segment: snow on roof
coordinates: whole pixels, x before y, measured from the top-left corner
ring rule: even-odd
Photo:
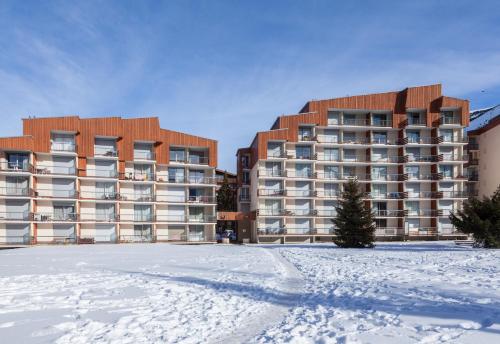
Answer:
[[[484,109],[480,110],[471,111],[471,118],[469,127],[467,129],[468,132],[481,128],[485,126],[492,120],[500,115],[500,104],[485,110]]]

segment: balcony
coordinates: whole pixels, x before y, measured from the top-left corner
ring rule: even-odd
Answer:
[[[258,235],[267,235],[271,236],[276,235],[282,235],[286,234],[286,228],[284,227],[271,227],[269,228],[259,228],[257,229]]]
[[[334,209],[318,209],[316,212],[317,216],[322,217],[330,217],[332,218],[337,216],[337,211]]]
[[[342,161],[345,162],[365,162],[367,161],[366,157],[362,156],[350,155],[344,155]]]
[[[340,191],[332,190],[320,190],[316,192],[316,197],[321,198],[337,198],[341,196],[341,192]]]
[[[34,190],[34,196],[38,198],[60,198],[77,199],[78,197],[78,191],[74,190],[75,189],[67,190],[61,190],[50,188],[38,188]]]
[[[285,156],[289,159],[302,160],[314,160],[314,155],[310,154],[297,154],[293,152],[289,153]]]
[[[281,151],[277,152],[267,152],[267,159],[284,159],[288,157],[284,151]]]
[[[189,195],[187,198],[187,202],[190,203],[204,203],[209,204],[216,203],[216,197],[212,196],[204,195]]]
[[[191,223],[215,223],[217,222],[217,218],[215,215],[201,214],[189,214],[187,217],[188,222]]]
[[[35,174],[44,175],[76,175],[76,167],[72,166],[53,165],[41,164],[37,164],[35,168]]]
[[[328,155],[322,154],[317,154],[319,153],[315,154],[315,158],[313,159],[320,161],[325,161],[336,162],[340,161],[340,157],[337,155],[332,155],[326,154]]]
[[[384,138],[378,137],[380,138],[371,138],[373,139],[369,140],[369,143],[376,145],[399,145],[400,143],[399,139],[390,139],[386,137]]]
[[[119,194],[113,191],[108,192],[100,191],[81,191],[80,196],[83,199],[105,200],[118,200],[119,198]]]
[[[192,184],[196,184],[213,185],[217,184],[217,179],[214,177],[208,177],[192,176],[188,176],[187,179],[187,183]]]
[[[185,223],[187,222],[187,218],[185,214],[157,214],[155,218],[157,222],[170,222]]]
[[[154,218],[153,214],[148,214],[134,213],[133,216],[129,216],[129,218],[131,217],[133,218],[133,222],[151,222],[155,219]],[[121,217],[123,217],[122,215]]]
[[[391,236],[402,235],[404,232],[404,228],[400,227],[377,227],[375,232],[375,236]]]
[[[436,162],[439,160],[439,156],[435,155],[415,155],[411,154],[409,155],[405,155],[405,162],[409,162],[428,163]]]
[[[319,134],[319,135],[316,136],[316,141],[319,143],[334,143],[336,144],[340,142],[338,136],[324,135]]]
[[[52,141],[51,144],[51,151],[54,152],[69,152],[73,153],[77,151],[77,146],[75,143],[71,142],[56,142]]]
[[[292,225],[293,226],[287,226],[285,230],[285,234],[293,236],[294,235],[309,235],[314,234],[314,229],[312,228],[296,227]]]
[[[257,192],[259,196],[270,196],[283,197],[285,193],[285,190],[281,189],[258,189]]]
[[[456,117],[440,117],[439,122],[440,125],[461,125],[461,121],[460,118]]]
[[[32,195],[32,191],[30,188],[24,187],[14,186],[11,186],[7,187],[0,187],[0,196],[21,197],[28,197]]]
[[[428,209],[424,209],[412,210],[408,209],[406,210],[405,210],[407,218],[408,217],[434,217],[442,215],[442,211],[440,210]]]
[[[406,174],[391,174],[377,173],[373,173],[369,175],[368,176],[368,180],[377,181],[402,181],[406,180],[407,176]]]
[[[115,214],[91,214],[81,213],[80,216],[80,221],[85,222],[105,222],[103,223],[112,222],[118,222],[120,219],[119,215]]]
[[[412,118],[408,118],[404,121],[403,125],[406,126],[427,126],[427,123],[425,118],[414,119]]]
[[[440,198],[440,194],[439,192],[425,191],[413,192],[415,191],[408,191],[407,194],[407,198],[412,199],[429,199]]]
[[[309,190],[291,189],[286,189],[285,191],[285,195],[288,197],[312,197],[316,194],[315,193],[313,190]]]
[[[310,171],[299,171],[290,170],[286,171],[286,176],[290,178],[297,178],[308,179],[313,178],[313,173]]]
[[[259,169],[258,172],[258,176],[261,177],[283,177],[285,176],[285,172],[284,170],[266,169]]]
[[[405,162],[405,157],[403,156],[372,156],[371,158],[371,162],[378,163],[401,163]]]
[[[343,118],[341,124],[347,126],[370,126],[370,120],[368,119],[355,119]]]
[[[438,192],[439,198],[468,198],[470,195],[470,193],[466,191],[440,191]]]
[[[85,170],[80,170],[82,175],[80,176],[99,178],[118,178],[118,171],[114,170],[96,169],[87,169]]]
[[[155,177],[154,173],[146,172],[127,172],[123,173],[119,173],[120,179],[128,181],[154,181]]]
[[[437,139],[437,143],[455,143],[462,144],[467,143],[467,139],[466,138],[458,137],[451,137],[439,136]]]
[[[8,212],[0,212],[0,220],[5,221],[31,221],[33,217],[33,214],[28,211],[18,212],[6,211]]]
[[[208,165],[209,163],[209,157],[205,156],[193,155],[182,156],[173,155],[175,156],[171,156],[169,161],[172,163],[186,164],[199,165]]]
[[[422,227],[418,228],[410,228],[408,231],[408,235],[411,236],[436,236],[438,232],[436,227]]]
[[[283,209],[270,209],[272,208],[267,209],[263,208],[265,209],[258,209],[256,213],[257,213],[257,216],[284,216],[286,215],[286,211]]]
[[[438,139],[433,137],[419,137],[412,136],[408,137],[404,137],[402,142],[400,143],[403,144],[426,144],[424,145],[434,144],[438,143]]]
[[[0,171],[7,172],[31,172],[33,171],[33,167],[32,165],[28,163],[10,162],[0,162]]]
[[[152,202],[156,199],[155,198],[154,194],[150,193],[130,192],[120,192],[119,200],[124,201],[145,202]]]
[[[58,213],[43,212],[39,213],[35,213],[34,215],[34,219],[33,220],[37,222],[74,222],[78,221],[79,217],[80,216],[76,213]]]
[[[94,146],[94,156],[97,157],[115,158],[118,157],[119,153],[116,149],[111,147],[109,148],[105,148]]]
[[[469,157],[456,154],[441,154],[438,156],[439,160],[439,161],[454,162],[467,162]]]
[[[370,126],[379,127],[392,127],[392,120],[385,120],[374,118],[372,118],[370,125]]]
[[[155,160],[155,153],[152,151],[148,152],[142,151],[134,151],[134,152],[133,156],[134,160],[144,160],[151,161]]]
[[[287,208],[286,211],[286,216],[300,216],[309,217],[314,216],[316,215],[316,211],[312,209],[291,208]]]
[[[384,218],[389,217],[404,217],[405,215],[405,211],[403,210],[373,210],[373,213],[375,217],[380,217]]]
[[[431,173],[427,174],[421,173],[411,173],[411,172],[406,174],[407,178],[406,180],[420,180],[424,181],[437,180],[443,179],[443,175],[440,173]]]
[[[378,192],[370,192],[366,194],[367,198],[372,199],[403,199],[407,196],[407,192],[388,192],[384,193]]]

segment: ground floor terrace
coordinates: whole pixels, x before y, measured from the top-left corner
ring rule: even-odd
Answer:
[[[6,343],[315,343],[498,343],[500,338],[500,251],[457,246],[452,242],[381,242],[373,249],[340,249],[331,244],[267,245],[174,245],[162,243],[155,244],[34,246],[0,251],[0,338]]]

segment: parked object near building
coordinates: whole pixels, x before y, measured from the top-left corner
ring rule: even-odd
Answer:
[[[407,88],[401,91],[348,97],[308,102],[298,114],[278,117],[270,131],[258,132],[250,146],[237,150],[238,198],[238,210],[247,216],[248,222],[245,226],[252,242],[297,242],[332,241],[333,233],[331,218],[335,216],[335,205],[346,181],[356,178],[366,193],[365,203],[374,210],[377,226],[376,235],[378,239],[434,239],[464,237],[455,231],[448,218],[450,212],[461,207],[462,201],[468,197],[465,186],[467,179],[464,165],[468,159],[463,149],[467,143],[464,129],[469,123],[469,101],[442,95],[440,84]]]
[[[119,117],[99,118],[82,118],[73,116],[56,118],[31,118],[23,120],[23,137],[0,138],[0,243],[8,244],[127,242],[179,241],[184,242],[213,242],[215,238],[216,213],[215,204],[217,149],[216,141],[160,128],[158,118],[123,119]]]
[[[481,197],[485,196],[489,196],[495,192],[500,183],[500,154],[499,150],[500,146],[500,105],[485,109],[472,111],[470,115],[470,124],[467,129],[468,143],[467,147],[468,155],[468,161],[467,166],[469,182],[468,183],[468,189],[472,195]]]

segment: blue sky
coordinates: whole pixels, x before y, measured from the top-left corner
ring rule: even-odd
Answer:
[[[162,127],[219,139],[219,167],[235,170],[235,150],[250,143],[256,131],[268,130],[277,115],[296,113],[307,100],[395,90],[410,86],[441,82],[446,95],[471,99],[472,109],[500,103],[500,1],[293,1],[282,1],[1,1],[0,7],[0,114],[3,124],[0,128],[0,136],[21,135],[21,118],[31,115],[54,116],[73,114],[82,116],[159,116]]]

